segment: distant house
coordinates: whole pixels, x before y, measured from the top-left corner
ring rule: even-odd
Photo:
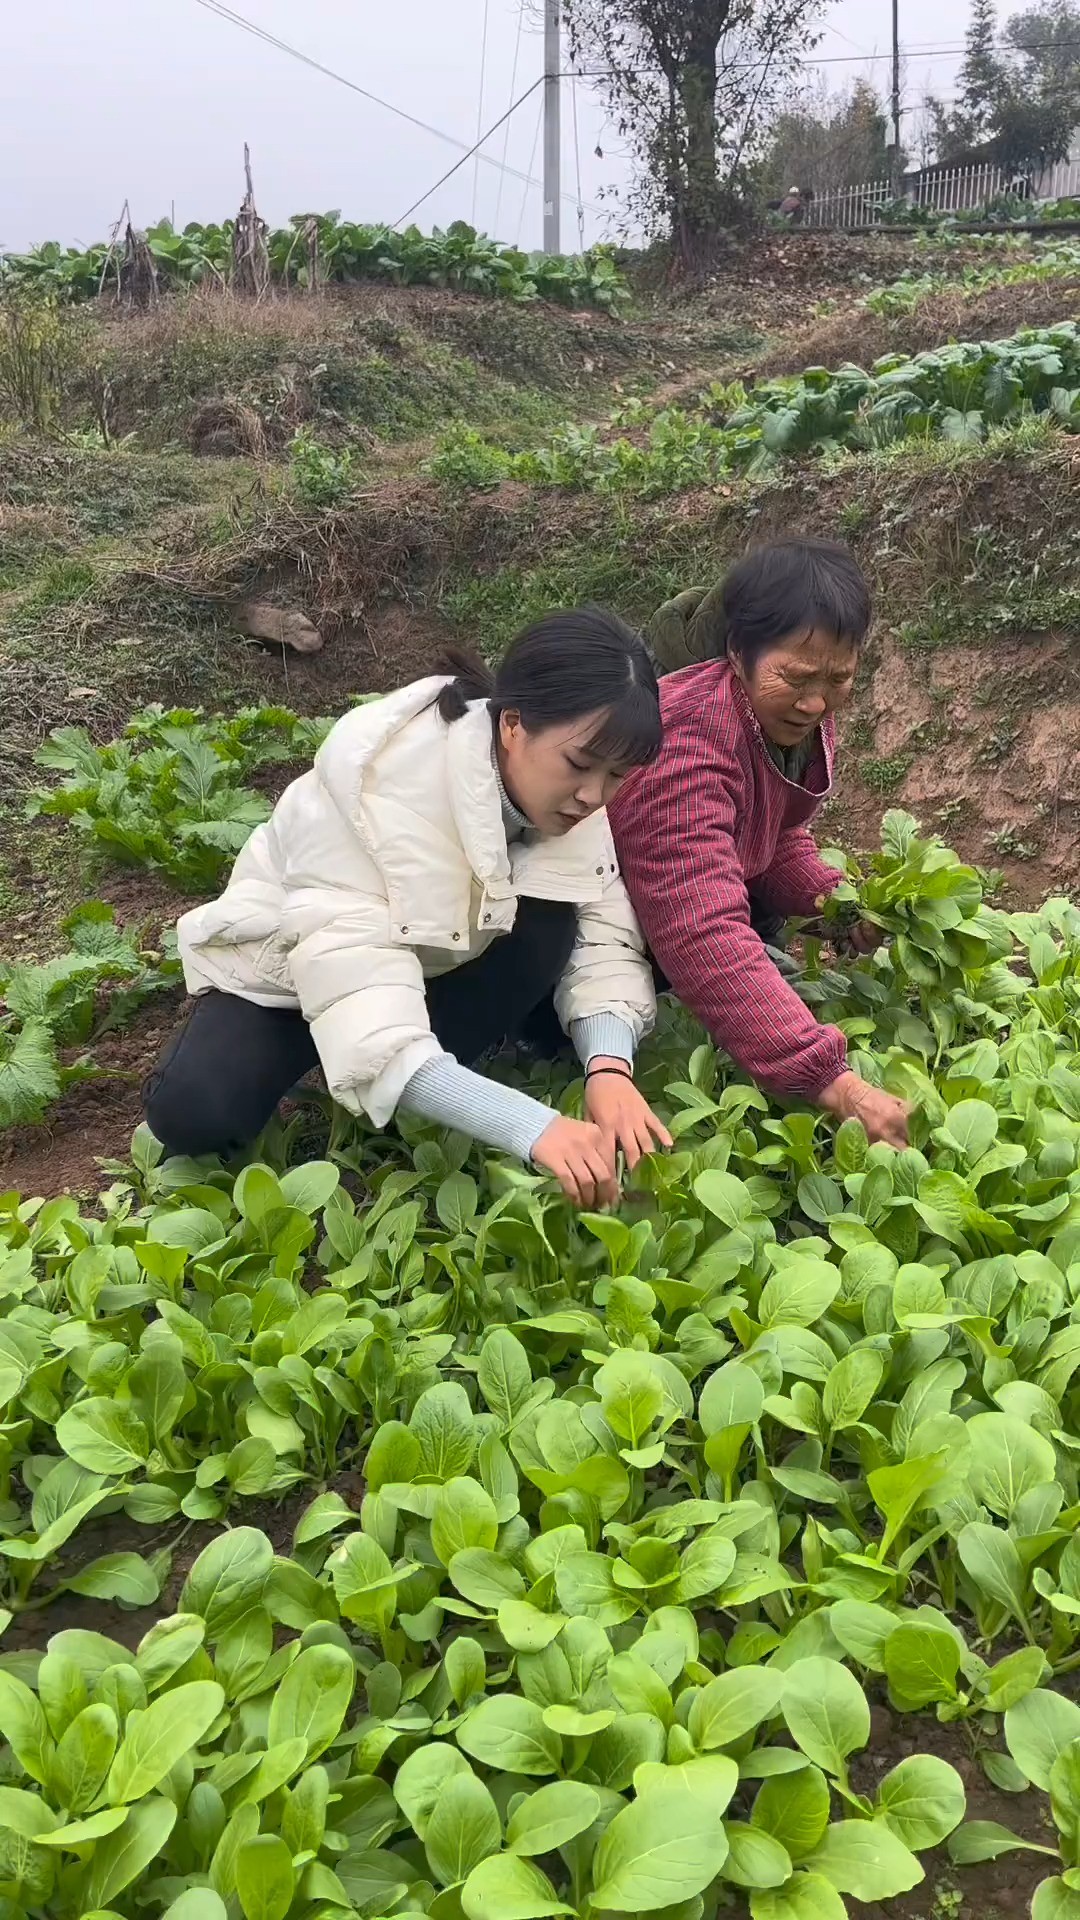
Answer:
[[[980,206],[998,194],[1016,190],[1037,201],[1071,197],[1080,190],[1080,143],[1078,139],[1069,157],[1045,170],[1042,174],[1023,179],[1001,167],[995,159],[989,145],[975,145],[947,161],[941,161],[908,171],[904,177],[904,195],[916,204],[944,211],[959,211]]]

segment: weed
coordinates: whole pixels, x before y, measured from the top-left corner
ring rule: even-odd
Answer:
[[[952,825],[964,814],[966,807],[966,802],[958,797],[944,803],[937,811],[937,820],[940,827],[944,829]]]
[[[986,740],[979,745],[973,756],[974,764],[981,766],[996,766],[1007,758],[1012,751],[1019,736],[1019,728],[1010,720],[1002,717]]]
[[[949,738],[950,731],[947,719],[939,712],[929,719],[918,724],[909,735],[909,745],[912,750],[923,751],[942,744]]]
[[[1023,860],[1037,857],[1039,850],[1037,843],[1025,840],[1015,828],[1005,827],[991,832],[988,836],[988,844],[995,853],[1002,856]]]
[[[844,722],[844,745],[847,750],[855,752],[863,751],[872,747],[876,738],[876,723],[872,713],[853,710]]]
[[[935,1890],[930,1911],[932,1920],[960,1920],[963,1904],[963,1895],[957,1887],[942,1883]]]
[[[532,566],[508,566],[488,575],[466,567],[452,573],[441,592],[440,611],[489,654],[498,653],[517,629],[556,607],[590,602],[614,607],[630,618],[644,619],[686,582],[688,568],[693,574],[698,564],[676,549],[660,550],[656,543],[637,540],[633,524],[613,501],[605,504],[610,518],[587,539],[573,540]]]
[[[315,509],[331,508],[340,505],[349,495],[356,483],[356,462],[353,452],[347,448],[336,450],[321,444],[305,429],[295,434],[290,447],[290,481],[297,499],[303,507]]]
[[[866,756],[859,763],[859,773],[865,785],[877,793],[886,793],[897,787],[903,781],[913,762],[914,754],[910,752],[899,752],[887,757]]]
[[[510,471],[511,459],[503,450],[491,444],[462,420],[451,425],[441,438],[437,451],[424,469],[435,479],[452,490],[464,492],[492,490],[500,485]]]
[[[32,289],[9,287],[0,292],[0,403],[20,424],[35,433],[47,434],[56,428],[67,387],[82,356],[82,334],[60,310],[55,300]]]
[[[868,525],[870,518],[870,508],[868,503],[859,499],[854,499],[844,503],[837,517],[838,531],[844,536],[849,537],[858,534]]]

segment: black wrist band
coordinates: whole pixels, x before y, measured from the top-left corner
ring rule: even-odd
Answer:
[[[586,1085],[592,1078],[607,1075],[633,1080],[633,1070],[631,1066],[621,1068],[606,1066],[587,1070],[585,1076]]]

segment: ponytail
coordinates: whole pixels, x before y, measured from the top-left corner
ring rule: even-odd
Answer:
[[[472,654],[455,650],[444,653],[439,670],[453,676],[433,703],[448,724],[462,717],[471,702],[486,700],[494,723],[504,711],[517,712],[526,731],[533,733],[592,715],[600,716],[593,739],[584,743],[595,754],[630,767],[648,764],[660,750],[662,730],[655,670],[641,636],[612,613],[592,606],[548,615],[516,637],[494,672]]]
[[[484,699],[490,700],[495,696],[496,680],[492,671],[478,656],[463,648],[451,647],[444,649],[435,667],[436,673],[452,676],[449,682],[441,691],[435,703],[441,718],[449,724],[463,718],[469,703]]]

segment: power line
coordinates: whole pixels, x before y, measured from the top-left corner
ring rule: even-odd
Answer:
[[[219,0],[196,0],[197,5],[289,56],[399,118],[460,151],[466,159],[473,156],[477,149],[379,96],[272,34]],[[540,186],[540,180],[511,165],[504,168],[506,174],[529,185]],[[484,163],[497,168],[503,167],[503,163],[491,156],[480,152],[480,158]],[[600,209],[590,206],[590,211],[601,213]],[[568,193],[564,197],[572,202],[573,196]]]
[[[463,167],[528,98],[545,84],[542,75],[528,87],[481,137],[474,147],[467,149],[459,159],[428,189],[409,208],[393,225],[397,228],[407,219],[447,181]],[[526,190],[530,186],[541,186],[542,182],[531,173],[533,163],[530,159],[530,171],[524,174],[513,168],[506,169],[526,182]],[[602,218],[604,210],[590,203],[584,203],[587,209]],[[573,196],[568,193],[559,197],[572,200]]]
[[[870,54],[833,55],[816,58],[810,55],[794,64],[801,68],[814,68],[823,66],[864,64],[875,65],[890,59],[888,51]],[[925,60],[931,62],[965,55],[966,45],[955,45],[939,42],[917,47],[903,47],[904,60]],[[1027,56],[1039,52],[1080,51],[1080,40],[1067,41],[1057,40],[1029,44],[1019,48],[1010,42],[995,44],[989,51]],[[662,68],[644,63],[635,66],[580,71],[577,77],[590,80],[618,78],[622,75],[651,75],[663,78]],[[750,73],[771,65],[768,58],[756,61],[732,63],[729,69]],[[570,78],[575,70],[567,69],[561,77]]]
[[[529,163],[529,179],[523,192],[517,228],[515,244],[520,246],[528,198],[529,185],[534,183],[531,178],[533,168],[539,143],[543,119],[543,100],[542,97],[538,107],[533,140]]]
[[[476,226],[479,189],[479,172],[480,158],[479,151],[482,135],[487,59],[490,1],[484,0],[481,42],[479,87],[476,126],[476,156],[474,172],[472,208],[472,225]]]
[[[515,96],[524,22],[525,0],[519,0],[513,63],[508,97],[511,103]],[[510,125],[508,117],[504,132],[502,156],[503,170],[500,174],[493,229],[497,239],[501,215],[501,211],[506,163],[508,159]]]

